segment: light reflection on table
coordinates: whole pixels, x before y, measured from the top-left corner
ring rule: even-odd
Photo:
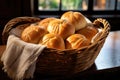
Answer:
[[[98,70],[103,69],[109,68],[118,67],[120,66],[120,31],[115,31],[117,32],[110,32],[109,36],[107,38],[105,43],[98,56],[95,61],[96,66]]]

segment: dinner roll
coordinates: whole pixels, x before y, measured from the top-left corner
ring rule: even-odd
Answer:
[[[49,24],[47,29],[49,33],[51,33],[56,34],[60,36],[64,39],[65,39],[72,34],[76,33],[75,32],[75,27],[68,22],[69,21],[58,19],[54,20],[52,20]]]
[[[92,26],[88,26],[84,28],[79,30],[75,33],[80,34],[81,34],[85,36],[85,37],[91,41],[94,36],[98,33],[98,29]]]
[[[84,47],[89,45],[90,43],[90,42],[84,35],[78,34],[74,34],[72,35],[67,38],[65,44],[66,42],[65,46],[66,44],[66,49],[76,49]]]
[[[21,39],[26,42],[33,43],[38,43],[41,38],[45,33],[46,35],[46,31],[38,26],[39,25],[31,25],[27,27],[23,30],[23,31],[21,35]]]
[[[47,30],[48,25],[50,22],[51,21],[56,19],[58,18],[50,17],[48,18],[46,18],[42,20],[38,23],[39,26],[44,29]]]
[[[68,11],[69,12],[65,12],[61,17],[61,19],[64,19],[68,21],[72,24],[74,25],[72,26],[74,26],[76,31],[85,27],[87,23],[86,18],[85,20],[84,14],[83,16],[80,12],[76,12]]]
[[[49,33],[45,35],[44,36],[42,40],[42,44],[47,46],[49,48],[58,49],[62,50],[65,49],[65,46],[63,38],[58,35],[54,34],[51,34]],[[41,45],[41,42],[40,43]]]

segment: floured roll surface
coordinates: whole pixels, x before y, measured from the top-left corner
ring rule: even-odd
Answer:
[[[75,28],[76,31],[83,28],[87,25],[87,22],[84,16],[84,14],[83,16],[80,12],[76,12],[68,11],[69,12],[65,12],[61,17],[61,19],[66,20],[72,24]]]

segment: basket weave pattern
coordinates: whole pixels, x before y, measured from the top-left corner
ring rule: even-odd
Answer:
[[[99,36],[97,36],[94,42],[95,43],[93,43],[89,46],[82,48],[78,49],[64,50],[58,50],[49,48],[45,48],[42,53],[39,57],[37,61],[36,69],[36,73],[37,72],[41,74],[59,75],[63,75],[74,74],[85,70],[92,66],[101,49],[102,48],[107,37],[109,33],[110,29],[110,25],[108,21],[104,19],[100,18],[99,18],[95,20],[94,20],[93,24],[97,27],[101,27],[102,29],[102,31]],[[3,36],[3,43],[6,43],[7,39],[9,35],[10,30],[13,28],[17,27],[21,25],[30,24],[35,22],[40,21],[40,19],[33,17],[19,17],[14,19],[13,19],[7,23],[4,29],[2,34]]]

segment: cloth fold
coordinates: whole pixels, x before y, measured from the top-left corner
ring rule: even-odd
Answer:
[[[8,38],[6,49],[3,54],[1,58],[1,62],[2,60],[4,67],[3,65],[3,70],[7,73],[9,77],[15,80],[23,80],[25,78],[33,78],[34,73],[36,65],[36,61],[39,55],[41,54],[45,47],[44,45],[41,45],[29,43],[23,41],[19,38],[13,35],[10,35]]]

